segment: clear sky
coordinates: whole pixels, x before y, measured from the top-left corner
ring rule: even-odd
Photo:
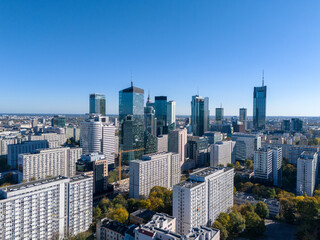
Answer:
[[[153,100],[155,95],[167,95],[168,99],[176,101],[177,114],[190,114],[190,106],[191,96],[196,94],[198,89],[201,96],[210,98],[210,109],[213,116],[215,108],[221,104],[225,109],[225,115],[238,115],[240,106],[248,108],[248,115],[252,115],[252,103],[253,87],[261,85],[261,72],[265,69],[265,83],[267,87],[267,116],[284,115],[320,116],[320,0],[211,0],[207,1],[197,0],[106,0],[102,1],[78,0],[35,0],[29,1],[1,0],[0,8],[0,112],[11,113],[88,113],[88,94],[95,92],[106,94],[107,104],[107,113],[118,113],[118,91],[129,86],[131,71],[135,86],[145,89],[145,98],[149,89]]]

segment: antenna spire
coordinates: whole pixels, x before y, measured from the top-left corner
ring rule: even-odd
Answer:
[[[199,93],[199,86],[197,86],[197,95],[200,96]]]
[[[264,69],[262,72],[262,86],[264,86]]]

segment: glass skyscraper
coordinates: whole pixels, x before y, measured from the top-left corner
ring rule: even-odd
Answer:
[[[266,98],[267,88],[263,83],[261,87],[254,87],[253,100],[253,119],[254,129],[256,130],[260,130],[265,129],[266,117]]]
[[[240,108],[239,111],[239,121],[243,123],[245,127],[246,130],[247,128],[247,109],[245,108]]]
[[[218,124],[222,124],[222,122],[224,119],[224,108],[220,107],[221,108],[216,108],[216,114],[215,119],[216,117],[216,123]]]
[[[155,111],[155,115],[157,119],[157,136],[168,133],[167,120],[167,97],[165,96],[156,96],[155,98],[154,107]]]
[[[89,109],[90,107],[89,112],[91,114],[97,114],[106,115],[106,104],[105,95],[101,94],[93,93],[95,94],[90,94],[89,99],[90,99],[89,106],[90,104]]]
[[[197,95],[193,96],[192,95],[191,108],[191,120],[192,132],[194,136],[203,136],[204,132],[208,130],[209,126],[209,98],[203,98]]]
[[[120,122],[119,136],[120,146],[122,150],[132,150],[137,149],[144,148],[144,90],[130,85],[132,86],[123,90],[119,91],[119,124]],[[130,160],[140,159],[143,154],[143,151],[137,151],[133,152],[127,153],[122,154],[122,159],[124,163],[128,164]]]

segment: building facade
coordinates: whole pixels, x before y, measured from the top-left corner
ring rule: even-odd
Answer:
[[[206,130],[207,131],[208,131],[209,125],[209,98],[203,98],[198,95],[194,95],[196,96],[192,96],[191,107],[191,122],[192,132],[194,136],[202,136]]]
[[[239,121],[241,121],[244,125],[246,131],[247,128],[247,109],[245,108],[240,108],[239,111]]]
[[[220,107],[221,108],[216,108],[215,119],[217,124],[222,124],[222,123],[224,119],[224,108]]]
[[[255,129],[257,130],[261,130],[265,129],[266,119],[266,102],[267,88],[263,83],[261,87],[254,87],[253,98],[253,124]]]
[[[187,145],[187,129],[185,128],[181,129],[179,129],[173,130],[169,132],[168,141],[168,151],[171,152],[175,153],[179,153],[181,157],[181,166],[184,162],[186,157]]]
[[[220,165],[227,166],[227,164],[231,163],[235,163],[235,146],[236,142],[232,141],[221,141],[211,145],[210,148],[210,166],[212,167],[216,167]]]
[[[139,198],[144,197],[149,195],[151,189],[155,186],[160,186],[172,189],[173,185],[179,183],[181,175],[181,171],[180,160],[181,156],[178,154],[167,152],[162,152],[164,153],[159,153],[144,155],[141,160],[134,160],[130,162],[130,177],[129,194],[130,198]]]
[[[236,142],[236,147],[235,145],[236,151],[236,161],[244,161],[247,159],[253,160],[254,154],[255,151],[261,148],[261,136],[257,134],[253,134],[235,133],[236,134],[232,134],[231,139]]]
[[[91,114],[104,115],[102,116],[106,115],[106,102],[105,95],[96,93],[94,93],[89,95],[89,113]]]

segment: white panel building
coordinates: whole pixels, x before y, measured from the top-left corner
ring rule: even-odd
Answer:
[[[179,153],[181,156],[181,166],[184,162],[186,157],[187,145],[187,129],[185,128],[181,129],[177,129],[169,132],[168,139],[168,151],[170,152]]]
[[[172,189],[173,185],[179,183],[181,175],[180,160],[180,155],[169,152],[163,152],[161,153],[155,153],[143,156],[141,160],[136,160],[130,161],[130,179],[129,194],[130,198],[138,198],[149,195],[151,189],[155,186],[160,186]]]
[[[88,229],[92,221],[92,178],[85,176],[76,176],[72,178],[61,177],[57,177],[6,187],[0,189],[0,239],[13,239],[18,240],[31,239],[35,240],[50,239],[62,239],[66,237],[75,235]]]
[[[230,168],[218,168],[208,167],[191,174],[189,179],[174,186],[173,189],[173,216],[177,218],[177,233],[182,234],[188,234],[193,228],[203,226],[210,225],[214,222],[221,212],[227,212],[228,208],[233,207],[233,178],[234,170]]]
[[[30,154],[20,154],[18,160],[18,167],[19,172],[18,179],[19,177],[19,182],[26,181],[41,179],[45,179],[46,177],[51,176],[51,177],[60,175],[68,177],[73,177],[76,173],[76,162],[81,158],[82,152],[82,148],[78,148],[62,147],[64,148],[46,149],[37,150],[36,153]]]
[[[297,161],[297,195],[302,195],[305,193],[309,196],[313,196],[314,191],[316,186],[316,179],[318,175],[318,154],[317,152],[305,151],[300,156]]]
[[[235,163],[235,146],[236,142],[234,141],[223,141],[221,142],[217,142],[216,144],[212,144],[210,147],[210,166],[215,167],[217,167],[219,165],[227,166],[228,163]]]

